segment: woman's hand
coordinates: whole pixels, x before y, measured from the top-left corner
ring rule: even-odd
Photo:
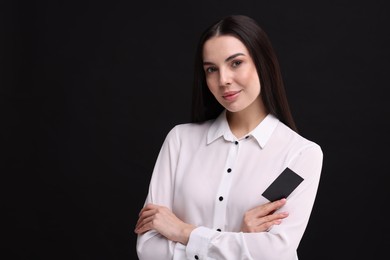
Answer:
[[[195,227],[182,221],[173,214],[171,210],[166,207],[153,204],[148,204],[139,212],[139,218],[136,225],[135,233],[142,234],[150,230],[155,230],[168,239],[175,242],[179,242],[185,245],[188,243],[189,238],[190,234]]]
[[[287,199],[282,199],[276,201],[267,203],[247,211],[244,215],[241,227],[241,231],[249,233],[258,232],[262,232],[267,231],[274,225],[278,225],[283,221],[281,220],[288,216],[288,212],[273,213],[278,209],[285,205]]]

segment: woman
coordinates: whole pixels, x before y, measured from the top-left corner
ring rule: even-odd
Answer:
[[[297,259],[297,248],[307,226],[318,188],[322,166],[323,153],[319,145],[301,136],[298,132],[289,108],[277,58],[266,34],[252,18],[241,15],[231,15],[224,18],[207,28],[201,36],[196,53],[193,95],[192,122],[175,126],[168,134],[162,146],[153,171],[145,206],[140,212],[135,231],[138,235],[137,252],[139,259],[223,259],[290,260]],[[268,186],[287,168],[302,181],[291,192],[275,200],[263,195]]]

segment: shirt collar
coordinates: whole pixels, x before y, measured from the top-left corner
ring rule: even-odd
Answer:
[[[207,144],[211,143],[220,137],[222,137],[228,141],[233,141],[237,140],[230,130],[226,117],[226,110],[224,110],[215,120],[210,127],[208,131],[207,140]],[[279,121],[274,115],[268,114],[252,132],[251,132],[246,136],[251,136],[255,138],[261,148],[265,148],[264,147],[271,136]]]
[[[260,123],[250,134],[256,139],[261,148],[264,148],[266,144],[270,138],[272,134],[279,122],[279,119],[277,118],[273,115],[272,114],[268,114]]]

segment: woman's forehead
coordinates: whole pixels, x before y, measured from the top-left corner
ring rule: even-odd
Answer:
[[[204,43],[203,50],[203,60],[210,62],[224,60],[232,55],[237,53],[241,53],[248,56],[248,51],[245,45],[237,38],[233,36],[229,35],[224,35],[222,36],[215,36],[209,39]]]

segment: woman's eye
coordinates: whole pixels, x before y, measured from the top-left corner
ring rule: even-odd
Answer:
[[[233,61],[232,65],[233,67],[237,67],[243,62],[241,61]]]
[[[215,67],[209,67],[207,68],[206,69],[207,74],[208,73],[211,73],[217,70],[216,69]]]

